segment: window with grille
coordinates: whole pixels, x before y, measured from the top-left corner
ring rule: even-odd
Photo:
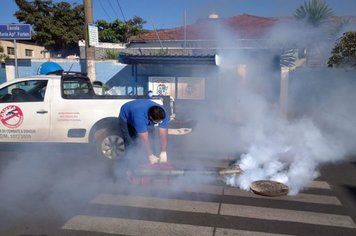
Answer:
[[[34,56],[33,55],[33,50],[29,49],[25,49],[25,56],[30,57]]]
[[[14,47],[7,47],[7,54],[10,55],[15,55],[15,51]]]

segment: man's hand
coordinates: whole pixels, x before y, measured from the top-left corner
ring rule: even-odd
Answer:
[[[167,161],[167,152],[161,152],[160,155],[160,161],[159,159],[160,163],[166,163]]]
[[[153,154],[151,154],[151,156],[150,154],[148,158],[150,163],[151,164],[155,164],[159,162],[160,160],[160,158],[159,158]]]

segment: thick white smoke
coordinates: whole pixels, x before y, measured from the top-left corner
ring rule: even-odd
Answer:
[[[252,127],[240,130],[241,134],[239,138],[243,138],[245,132],[254,132],[253,137],[250,141],[248,148],[236,163],[244,173],[226,179],[228,185],[237,186],[248,191],[251,182],[258,180],[274,180],[288,185],[290,189],[290,194],[294,194],[298,192],[310,181],[318,176],[318,166],[323,163],[337,160],[344,157],[345,154],[343,150],[334,145],[329,138],[325,137],[319,128],[315,125],[311,119],[305,118],[293,122],[289,122],[280,118],[276,118],[270,123],[259,126],[258,131]],[[270,121],[272,117],[263,116]]]
[[[272,70],[272,56],[262,49],[253,51],[243,50],[236,50],[240,45],[233,39],[237,36],[220,26],[214,32],[221,38],[219,48],[219,86],[216,91],[216,100],[209,108],[209,113],[205,113],[200,122],[204,119],[204,127],[209,133],[196,129],[201,134],[195,134],[194,138],[202,140],[206,149],[213,151],[242,153],[235,164],[242,168],[242,174],[226,177],[226,184],[248,190],[252,182],[258,180],[273,180],[281,182],[289,186],[289,194],[296,194],[301,190],[312,180],[319,176],[318,170],[321,164],[343,160],[352,150],[356,134],[354,118],[356,114],[354,89],[347,82],[337,79],[341,77],[350,75],[334,70],[332,74],[326,67],[324,71],[319,70],[312,77],[313,70],[304,72],[297,75],[296,83],[289,82],[289,88],[288,108],[290,112],[298,107],[298,111],[292,115],[286,116],[281,113],[279,101],[281,73]],[[275,29],[267,45],[292,45],[299,48],[309,45],[317,37],[324,33],[324,28],[317,32],[313,31],[309,35],[310,29],[303,30],[299,27],[296,31],[283,25]],[[322,54],[330,54],[332,45],[324,44],[319,44],[318,50],[322,50]],[[304,90],[311,90],[310,94],[305,94]]]

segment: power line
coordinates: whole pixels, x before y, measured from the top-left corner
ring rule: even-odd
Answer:
[[[102,6],[102,1],[101,0],[97,1],[99,2],[101,7],[106,15],[109,19],[111,22],[112,20],[112,19],[108,13],[105,9],[103,5]]]
[[[126,23],[126,19],[120,4],[119,1],[120,0],[116,0],[117,3],[120,9],[121,13],[123,17],[124,22]]]
[[[108,1],[109,3],[111,8],[115,15],[116,14],[117,15],[117,19],[119,19],[119,16],[114,9],[113,5],[112,5],[110,0]]]

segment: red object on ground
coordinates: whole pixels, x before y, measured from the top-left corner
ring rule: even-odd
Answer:
[[[134,172],[130,172],[129,174],[128,172],[128,179],[131,184],[135,185],[139,185],[143,186],[147,185],[168,184],[170,181],[170,177],[172,177],[168,175],[162,176],[142,175],[135,175],[135,173]],[[140,169],[150,169],[159,171],[160,170],[173,170],[175,166],[167,162],[166,163],[148,164],[142,165],[137,168]]]

